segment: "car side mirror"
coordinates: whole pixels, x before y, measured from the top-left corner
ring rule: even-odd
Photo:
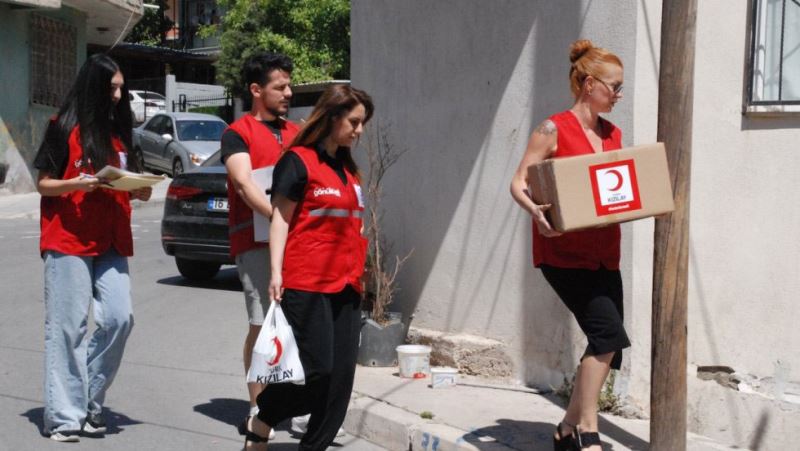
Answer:
[[[173,136],[169,133],[165,133],[160,136],[166,140],[173,140]]]

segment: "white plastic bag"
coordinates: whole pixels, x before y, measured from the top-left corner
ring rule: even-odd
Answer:
[[[250,367],[247,376],[247,382],[255,382],[264,384],[285,383],[289,382],[300,385],[304,385],[305,380],[303,368],[299,357],[299,353],[291,326],[289,325],[279,304],[273,301],[268,310],[263,324],[253,349]]]

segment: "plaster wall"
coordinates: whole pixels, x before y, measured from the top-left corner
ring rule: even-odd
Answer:
[[[657,131],[661,0],[557,2],[506,1],[493,10],[472,2],[403,2],[354,0],[352,11],[352,84],[375,95],[377,114],[368,133],[384,132],[396,148],[409,150],[386,177],[386,230],[398,255],[415,250],[401,274],[398,306],[418,327],[484,336],[502,341],[513,356],[519,380],[537,385],[559,385],[563,373],[572,371],[585,343],[570,316],[530,262],[530,221],[512,202],[507,187],[532,128],[552,113],[569,107],[567,47],[576,38],[587,37],[619,54],[625,63],[625,98],[609,118],[624,130],[624,145],[656,141]],[[708,382],[697,383],[695,365],[726,365],[758,379],[776,379],[779,387],[800,379],[800,334],[793,315],[800,279],[800,240],[800,203],[793,200],[792,189],[800,183],[800,163],[795,154],[800,115],[762,117],[742,115],[747,78],[749,0],[711,0],[698,2],[693,135],[689,293],[690,429],[744,447],[781,447],[779,438],[795,420],[783,401],[743,393]],[[634,344],[624,360],[616,391],[646,414],[649,408],[653,219],[623,225],[623,262],[626,326]]]
[[[629,358],[624,377],[617,380],[617,391],[628,403],[644,414],[649,411],[651,343],[652,285],[654,233],[654,219],[644,219],[627,224],[630,234],[625,236],[630,244],[630,290],[626,285],[626,328],[634,343],[628,352]],[[637,144],[655,142],[657,138],[658,93],[660,54],[661,0],[636,0],[637,25],[635,31],[635,67],[633,71],[626,71],[626,93],[633,109],[631,140]],[[632,91],[627,86],[632,79],[635,83]]]
[[[726,365],[760,379],[774,378],[781,391],[767,394],[781,399],[785,388],[800,380],[800,330],[796,325],[797,294],[800,290],[800,241],[796,238],[800,225],[800,204],[793,193],[800,184],[800,161],[796,155],[800,115],[787,114],[770,117],[743,116],[742,106],[747,84],[749,43],[747,29],[751,12],[746,1],[711,0],[698,3],[697,40],[694,105],[689,283],[689,329],[688,358],[691,365]],[[778,449],[787,444],[781,437],[796,432],[797,410],[775,400],[744,403],[740,393],[729,389],[719,398],[716,411],[712,403],[694,403],[690,412],[703,420],[695,423],[698,431],[711,436],[730,436],[734,443],[754,449]]]
[[[799,114],[770,117],[749,117],[741,114],[747,72],[746,60],[749,49],[746,32],[749,12],[745,1],[733,2],[715,0],[699,3],[695,89],[690,256],[690,360],[698,365],[719,364],[728,365],[739,371],[762,376],[772,376],[779,360],[788,368],[788,378],[800,382],[800,348],[794,345],[800,341],[800,330],[796,325],[797,294],[800,290],[800,241],[796,238],[800,225],[800,204],[793,193],[800,182],[800,162],[796,154],[800,120]],[[736,34],[718,33],[723,28],[737,30]]]
[[[385,177],[385,226],[398,256],[414,250],[399,277],[398,308],[418,327],[490,337],[506,343],[520,380],[542,386],[562,384],[564,372],[573,372],[585,344],[573,320],[531,262],[530,218],[519,209],[508,194],[509,181],[522,155],[532,129],[551,114],[570,108],[572,100],[568,85],[568,46],[575,40],[585,36],[621,55],[630,74],[636,73],[636,41],[637,10],[635,1],[611,2],[587,1],[560,2],[512,0],[490,9],[483,2],[354,0],[352,4],[352,84],[373,94],[377,111],[368,133],[385,133],[395,148],[409,150]],[[633,102],[623,101],[609,118],[624,130],[624,144],[633,144]],[[626,225],[624,255],[625,287],[630,293],[632,256],[631,226]],[[627,76],[625,92],[635,92],[635,77]],[[629,298],[625,309],[633,315],[637,302]]]
[[[800,115],[750,116],[742,114],[747,84],[749,41],[748,29],[751,10],[748,1],[709,0],[698,3],[694,92],[689,281],[689,362],[698,365],[728,365],[740,372],[763,377],[772,375],[779,360],[790,381],[800,380],[800,349],[775,343],[796,343],[800,336],[791,316],[800,284],[800,242],[793,236],[800,227],[800,204],[785,195],[800,183],[800,164],[794,154],[800,121]],[[656,140],[661,1],[640,0],[637,46],[636,95],[634,99],[634,139],[639,142]],[[634,230],[643,232],[634,252],[636,278],[643,298],[650,269],[645,264],[651,253],[645,236],[652,233],[652,221],[635,222]]]
[[[14,192],[25,192],[34,190],[31,165],[49,117],[55,113],[58,109],[30,103],[30,73],[29,24],[30,10],[16,9],[0,3],[0,41],[4,50],[4,60],[0,68],[0,106],[0,161],[5,161],[10,167],[5,186]],[[77,54],[78,66],[86,59],[85,16],[76,10],[66,7],[56,10],[37,10],[33,12],[69,23],[77,28]]]

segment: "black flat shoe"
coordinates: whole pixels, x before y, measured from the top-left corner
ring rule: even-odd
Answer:
[[[575,449],[575,444],[572,435],[564,435],[562,432],[562,423],[559,423],[556,428],[553,438],[553,447],[554,451],[571,451]]]

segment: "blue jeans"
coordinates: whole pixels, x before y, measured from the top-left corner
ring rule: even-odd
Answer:
[[[133,326],[129,273],[127,257],[120,256],[113,248],[100,256],[86,257],[67,255],[52,251],[44,252],[45,324],[44,433],[66,430],[80,430],[88,412],[100,414],[107,389],[113,381],[121,362],[126,341]],[[96,328],[87,342],[86,337],[90,304],[92,306]]]

